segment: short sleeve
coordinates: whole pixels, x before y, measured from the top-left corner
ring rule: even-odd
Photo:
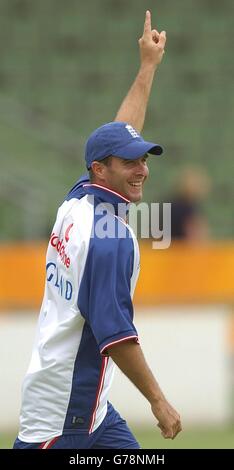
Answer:
[[[134,258],[134,247],[132,237],[127,238],[106,238],[102,239],[94,238],[90,238],[90,244],[84,272],[79,291],[78,300],[78,306],[84,318],[90,326],[98,344],[101,353],[103,354],[109,346],[118,342],[130,339],[138,340],[138,335],[135,327],[133,323],[133,308],[130,289]]]

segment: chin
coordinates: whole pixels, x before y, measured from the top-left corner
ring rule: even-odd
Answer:
[[[128,197],[130,201],[130,202],[134,203],[139,202],[142,198],[142,194],[138,194],[140,195],[129,195]]]

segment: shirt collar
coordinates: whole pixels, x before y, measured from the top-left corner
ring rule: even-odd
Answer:
[[[125,216],[129,209],[129,207],[130,201],[119,193],[103,186],[95,183],[86,183],[82,186],[87,194],[91,194],[97,197],[100,201],[101,202],[108,203],[112,204],[115,210],[115,214],[120,216],[122,217],[121,213],[125,212]]]

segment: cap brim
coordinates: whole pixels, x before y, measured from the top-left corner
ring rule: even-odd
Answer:
[[[159,145],[151,142],[143,141],[145,142],[140,142],[136,140],[136,141],[130,143],[130,144],[123,146],[125,147],[120,147],[111,155],[126,159],[136,159],[142,156],[147,153],[148,153],[159,156],[163,153],[163,148]]]

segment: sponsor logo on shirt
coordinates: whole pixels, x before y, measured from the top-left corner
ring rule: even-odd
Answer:
[[[67,253],[66,250],[65,244],[66,243],[69,241],[69,233],[73,225],[74,224],[70,224],[66,230],[65,234],[65,243],[64,241],[62,237],[61,241],[58,236],[54,233],[53,232],[50,238],[50,243],[53,248],[55,248],[59,255],[62,262],[66,268],[69,268],[70,266],[70,258]]]
[[[67,243],[69,240],[69,233],[73,225],[73,224],[74,223],[70,224],[67,228],[65,232],[65,239]]]

